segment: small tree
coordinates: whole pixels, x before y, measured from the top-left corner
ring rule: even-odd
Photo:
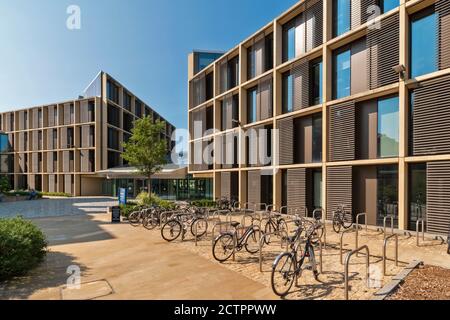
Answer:
[[[167,163],[166,157],[167,151],[167,143],[165,139],[161,139],[161,133],[165,128],[165,123],[159,120],[154,123],[149,116],[145,116],[145,117],[134,122],[134,127],[132,130],[132,135],[128,142],[121,143],[124,149],[124,151],[121,156],[125,160],[132,166],[135,166],[139,171],[142,174],[148,178],[148,191],[151,195],[151,177],[155,174],[161,171],[163,165]]]

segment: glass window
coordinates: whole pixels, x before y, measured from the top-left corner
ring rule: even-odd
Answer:
[[[248,116],[247,123],[251,123],[257,121],[257,111],[256,113],[257,107],[257,90],[258,89],[254,88],[248,90],[248,97],[247,116]]]
[[[351,95],[351,54],[350,50],[345,50],[343,51],[339,51],[334,54],[333,69],[333,93],[334,99],[339,99]]]
[[[383,99],[378,101],[378,156],[382,158],[387,157],[391,157],[398,156],[399,152],[399,97],[393,97],[391,98]]]
[[[427,216],[426,217],[427,212],[426,208],[427,202],[427,190],[426,186],[427,182],[427,168],[426,163],[422,163],[418,164],[409,164],[409,193],[408,197],[409,201],[409,205],[408,230],[416,230],[416,223],[419,218],[423,218],[426,222]]]
[[[318,170],[314,170],[313,173],[313,205],[314,209],[322,208],[323,207],[322,186],[322,171]]]
[[[8,136],[7,134],[0,134],[0,152],[6,152],[10,151],[9,141]]]
[[[311,79],[310,84],[311,86],[310,91],[311,95],[310,100],[310,105],[317,105],[322,103],[322,97],[323,93],[322,88],[322,61],[318,62],[313,62],[311,66]]]
[[[286,42],[287,40],[286,47],[286,57],[285,61],[291,60],[291,59],[295,58],[296,54],[295,33],[295,26],[292,26],[287,30],[286,35]]]
[[[350,31],[351,27],[351,17],[350,12],[351,4],[351,0],[333,0],[333,9],[334,37],[336,37]]]
[[[293,76],[289,73],[291,72],[286,72],[288,73],[283,74],[283,90],[282,103],[283,113],[288,113],[293,111]]]
[[[394,215],[394,227],[398,229],[398,167],[394,165],[387,166],[381,166],[377,168],[377,201],[378,205],[377,212],[377,225],[383,225],[383,221],[385,216],[390,215]]]
[[[398,7],[399,5],[399,0],[382,0],[380,5],[381,9],[381,13],[385,13],[394,9]]]
[[[437,70],[437,38],[438,34],[437,29],[437,17],[433,10],[426,10],[413,16],[411,20],[411,28],[410,41],[411,45],[410,49],[411,63],[411,77],[414,78]]]

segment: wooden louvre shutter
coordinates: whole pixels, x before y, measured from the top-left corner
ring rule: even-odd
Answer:
[[[394,83],[398,81],[398,74],[392,69],[399,64],[399,13],[382,20],[380,29],[375,28],[371,29],[369,28],[367,35],[367,45],[368,49],[367,56],[368,61],[367,65],[368,69],[367,76],[368,74],[369,86],[370,90]]]
[[[68,194],[72,194],[72,184],[73,176],[71,175],[64,175],[64,192]]]
[[[223,93],[227,91],[228,89],[228,61],[229,60],[225,59],[224,60],[220,62],[219,70],[220,78],[219,86],[220,88],[220,93]]]
[[[49,106],[48,109],[47,118],[48,116],[48,126],[51,127],[55,126],[56,125],[54,120],[55,120],[54,116],[54,112],[55,106]]]
[[[70,105],[71,104],[64,104],[64,125],[67,125],[71,123]]]
[[[330,126],[328,135],[329,147],[329,161],[349,161],[355,159],[355,101],[350,101],[330,107],[329,118],[329,126]]]
[[[442,161],[438,162],[429,162],[427,165],[427,232],[434,233],[443,234],[447,235],[450,229],[450,210],[449,212],[450,204],[450,161]]]
[[[332,219],[332,214],[340,205],[344,205],[347,210],[352,210],[352,166],[346,166],[344,167],[329,167],[327,170],[327,219]]]
[[[438,37],[439,41],[438,50],[438,55],[439,71],[450,67],[450,1],[446,0],[438,0],[435,5],[435,9],[438,14],[438,27]]]
[[[89,150],[82,150],[80,151],[81,165],[81,172],[90,172],[89,161]]]
[[[255,77],[260,75],[264,73],[265,50],[265,35],[264,33],[260,35],[255,39],[255,43],[253,46],[254,53],[255,57]]]
[[[48,178],[48,188],[49,192],[54,192],[58,191],[56,189],[55,181],[56,183],[55,175],[49,175]]]
[[[272,95],[272,79],[270,78],[261,81],[258,87],[259,104],[260,116],[259,120],[265,120],[271,117],[272,117],[272,106],[273,102]]]
[[[351,15],[351,29],[353,30],[366,23],[376,12],[372,10],[369,10],[371,6],[377,5],[377,0],[353,0],[349,2],[351,7],[350,9]]]
[[[298,169],[291,169],[287,170],[287,206],[290,208],[301,208],[306,206],[306,168],[300,168]]]
[[[63,172],[70,172],[70,156],[69,151],[64,151],[62,152],[63,162]]]
[[[294,111],[309,107],[309,61],[306,59],[301,59],[300,61],[294,64],[291,71],[293,84],[293,96],[292,98]]]
[[[53,160],[54,162],[53,156],[53,152],[47,152],[47,171],[48,173],[52,173],[54,171],[53,168]]]
[[[294,122],[292,116],[278,121],[279,137],[279,161],[280,165],[289,165],[294,163]]]
[[[32,156],[32,172],[34,173],[38,173],[40,172],[39,168],[38,153],[33,153]]]
[[[247,195],[248,202],[256,204],[261,202],[261,175],[260,171],[249,171],[248,174],[248,197]]]
[[[61,147],[63,148],[67,148],[68,142],[67,135],[67,131],[68,131],[66,127],[62,128],[61,127],[60,133],[61,143]]]
[[[223,198],[230,199],[231,195],[231,173],[229,172],[222,172],[221,175],[221,197]]]
[[[323,43],[323,0],[315,1],[311,0],[306,3],[307,8],[305,21],[306,25],[306,51],[310,51],[315,48],[319,46]]]
[[[421,82],[419,88],[414,90],[413,123],[413,137],[412,150],[414,156],[446,154],[450,152],[450,111],[448,107],[450,104],[450,76],[447,76],[427,81]]]

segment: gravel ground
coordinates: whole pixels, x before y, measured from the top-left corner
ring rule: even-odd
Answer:
[[[344,268],[339,261],[339,248],[334,241],[323,250],[323,272],[319,277],[319,281],[315,280],[311,271],[305,270],[299,280],[298,285],[293,287],[290,293],[283,299],[290,300],[342,300],[344,296]],[[349,280],[350,289],[349,296],[350,300],[367,300],[372,298],[375,293],[385,285],[407,265],[401,262],[397,268],[391,261],[387,264],[388,276],[382,277],[382,262],[380,257],[371,254],[370,261],[370,277],[369,281],[370,287],[367,287],[365,276],[366,269],[364,256],[354,257],[350,265]],[[274,260],[283,250],[280,246],[280,242],[275,240],[273,245],[263,247],[263,273],[259,269],[259,255],[250,255],[244,250],[237,253],[235,261],[228,261],[220,265],[239,273],[270,288],[271,284],[271,267]],[[214,259],[212,254],[211,239],[209,235],[208,240],[202,239],[196,247],[191,238],[184,242],[174,242],[173,245],[180,245],[192,252],[218,264]],[[381,248],[382,237],[378,235],[370,238],[371,243],[378,242]],[[318,247],[315,254],[319,258]],[[346,245],[346,249],[351,247]]]
[[[430,266],[426,266],[414,271],[406,280],[404,284],[400,286],[397,292],[392,295],[388,300],[450,300],[450,270],[438,267]]]

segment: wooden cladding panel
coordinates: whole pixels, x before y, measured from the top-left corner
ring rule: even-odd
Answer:
[[[330,107],[329,118],[329,132],[328,136],[329,148],[329,161],[349,161],[355,159],[355,101],[350,101],[345,103],[340,104]]]
[[[64,175],[64,192],[68,194],[72,194],[73,193],[72,186],[73,180],[73,176],[71,175]]]
[[[439,78],[422,82],[419,88],[414,90],[413,132],[412,154],[416,156],[445,154],[450,153],[450,111],[448,107],[450,104],[450,76],[446,76]]]
[[[443,234],[447,235],[450,229],[450,210],[449,212],[450,204],[450,161],[443,161],[441,162],[431,162],[427,164],[427,226],[428,232],[433,233]]]
[[[81,171],[82,172],[90,172],[91,170],[89,162],[89,150],[81,150],[80,153]]]
[[[306,168],[301,168],[299,169],[293,169],[287,170],[287,206],[290,208],[299,208],[306,207],[306,201],[307,197],[306,196]]]
[[[351,28],[352,30],[366,23],[373,14],[377,13],[372,10],[370,10],[370,6],[377,5],[377,0],[351,0],[350,3],[351,8],[348,9],[351,13]]]
[[[190,107],[191,109],[197,106],[206,101],[206,78],[204,73],[193,79],[190,85],[190,98],[191,96]]]
[[[319,46],[323,43],[323,0],[316,1],[312,0],[313,1],[307,1],[306,6],[306,32],[305,30],[306,38],[306,50],[309,51]]]
[[[438,14],[439,20],[438,36],[439,40],[438,57],[439,69],[442,70],[450,67],[450,1],[446,0],[438,0],[435,5],[435,9]]]
[[[261,202],[261,175],[260,171],[249,171],[247,175],[248,179],[247,188],[248,192],[247,197],[248,202],[256,204]]]
[[[48,191],[51,192],[57,192],[56,179],[56,175],[48,175]]]
[[[344,167],[329,167],[327,170],[327,219],[332,219],[332,214],[340,205],[344,205],[347,210],[352,210],[352,166],[346,166]]]
[[[369,87],[371,90],[394,83],[398,81],[398,74],[392,69],[399,64],[399,15],[398,13],[381,21],[381,28],[368,28],[367,41],[368,52],[367,57],[368,61],[367,66],[368,67],[367,74],[369,83]]]
[[[278,121],[279,137],[279,161],[280,165],[289,165],[294,163],[294,148],[293,144],[294,138],[294,123],[293,118],[289,117]]]

